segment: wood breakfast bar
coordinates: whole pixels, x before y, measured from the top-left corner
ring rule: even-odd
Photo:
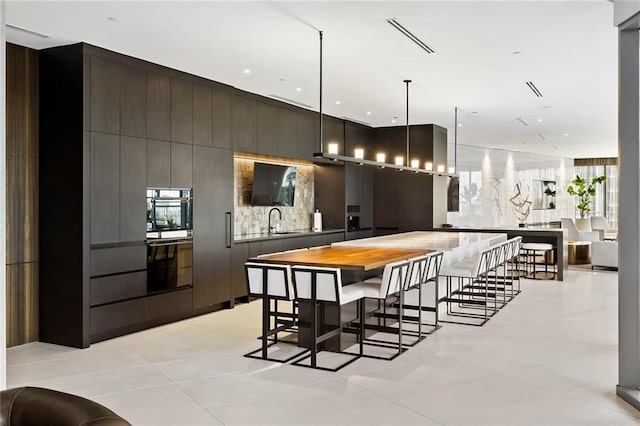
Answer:
[[[419,256],[428,253],[433,250],[393,248],[353,247],[332,245],[304,250],[296,250],[257,257],[249,259],[249,261],[279,264],[314,266],[319,267],[330,267],[353,271],[369,271],[386,266],[386,264]]]
[[[342,272],[343,284],[359,281],[379,274],[386,264],[413,258],[436,251],[443,251],[443,264],[449,264],[478,255],[481,251],[507,240],[506,233],[486,233],[414,231],[405,233],[381,236],[333,243],[329,246],[313,247],[306,249],[273,253],[250,258],[248,262],[275,264],[339,268]],[[323,306],[320,315],[326,326],[331,327],[357,320],[358,315],[355,303],[342,306],[328,305]],[[298,342],[299,346],[308,347],[311,331],[304,325],[309,323],[311,309],[307,303],[301,302],[299,306],[299,315]],[[341,351],[354,344],[353,335],[343,333],[324,342],[323,349],[333,351]],[[371,318],[373,312],[380,308],[377,302],[369,301],[366,306],[367,317]],[[434,306],[438,303],[433,299]]]

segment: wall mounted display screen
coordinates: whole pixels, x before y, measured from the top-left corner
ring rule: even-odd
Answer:
[[[252,205],[257,206],[294,206],[294,201],[296,178],[296,166],[290,166],[262,163],[256,162],[254,165],[252,195]]]
[[[546,180],[534,180],[533,182],[531,194],[532,196],[533,210],[541,210],[556,209],[556,181]]]

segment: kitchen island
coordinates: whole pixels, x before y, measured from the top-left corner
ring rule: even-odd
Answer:
[[[455,227],[449,228],[438,228],[437,231],[442,232],[468,233],[489,232],[505,233],[509,239],[518,236],[523,236],[523,243],[548,243],[553,245],[554,249],[554,261],[557,265],[557,281],[563,281],[565,273],[568,269],[568,248],[566,234],[567,230],[560,228],[542,227],[538,228],[500,227],[475,228]]]

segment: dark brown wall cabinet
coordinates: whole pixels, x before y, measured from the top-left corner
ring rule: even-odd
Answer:
[[[212,307],[221,303],[230,301],[230,272],[233,211],[233,155],[231,151],[214,148],[194,146],[193,168],[194,224],[194,254],[193,265],[194,287],[193,297],[194,309]]]
[[[41,50],[41,69],[40,146],[43,156],[40,166],[40,221],[42,225],[40,255],[44,260],[40,266],[40,275],[47,278],[40,285],[40,324],[42,341],[84,348],[93,342],[219,308],[230,301],[230,278],[233,201],[233,152],[213,146],[230,147],[231,102],[233,89],[192,76],[84,44]],[[145,191],[147,187],[171,187],[194,188],[194,286],[163,294],[146,294],[146,206]]]

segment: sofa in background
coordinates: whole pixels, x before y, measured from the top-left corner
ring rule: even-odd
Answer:
[[[33,387],[23,387],[0,391],[0,426],[70,425],[95,426],[132,426],[128,422],[107,408],[93,401],[78,396],[43,388]]]
[[[593,216],[590,218],[591,228],[592,230],[602,232],[603,240],[615,240],[617,237],[618,229],[609,227],[609,224],[607,220],[604,216]]]
[[[591,256],[592,270],[595,266],[615,268],[618,268],[618,241],[594,241],[591,248],[592,250]]]

